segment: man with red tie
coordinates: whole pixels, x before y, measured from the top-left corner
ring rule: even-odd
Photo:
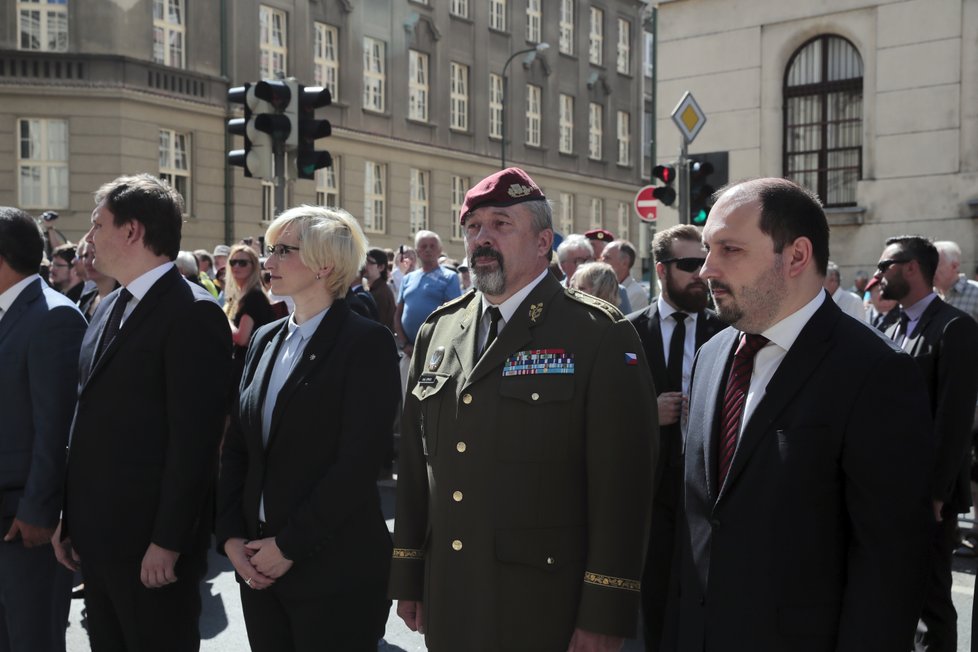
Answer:
[[[844,314],[822,288],[829,256],[828,222],[816,197],[785,179],[757,179],[733,186],[721,194],[702,232],[708,254],[700,275],[711,287],[719,317],[732,326],[702,346],[693,369],[685,456],[685,499],[678,527],[678,584],[667,619],[664,649],[697,652],[736,649],[758,652],[910,649],[922,595],[929,502],[928,491],[930,414],[921,375],[910,357],[863,324]],[[888,409],[868,412],[864,405],[884,395]]]

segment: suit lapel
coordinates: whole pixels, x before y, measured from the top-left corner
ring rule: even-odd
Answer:
[[[248,383],[247,388],[240,395],[241,423],[257,424],[257,429],[253,429],[249,436],[257,437],[260,444],[262,436],[262,414],[265,398],[273,367],[283,343],[288,333],[288,320],[284,320],[276,333],[270,334],[264,346],[264,350],[256,364],[254,373]],[[246,368],[244,374],[249,373]]]
[[[645,341],[649,344],[646,348],[646,354],[653,372],[653,379],[657,394],[665,390],[667,384],[666,371],[667,367],[664,357],[661,327],[661,316],[658,310],[657,301],[650,307],[647,323],[648,335]]]
[[[476,294],[465,308],[459,324],[459,329],[452,339],[452,347],[463,372],[463,383],[470,377],[477,362],[476,351],[478,336],[478,324],[482,294]],[[429,356],[435,352],[428,351]]]
[[[918,322],[916,328],[903,347],[911,356],[915,357],[919,356],[921,347],[926,344],[926,339],[924,335],[933,319],[940,311],[944,303],[939,297],[935,297],[927,307]]]
[[[723,400],[723,393],[730,363],[739,341],[739,331],[731,330],[728,340],[721,348],[718,353],[709,360],[698,359],[695,371],[696,377],[706,377],[705,403],[703,414],[696,417],[701,420],[695,432],[702,433],[703,456],[705,468],[703,472],[706,480],[707,494],[715,502],[717,495],[717,489],[715,485],[716,467],[715,454],[716,448],[715,443],[719,433],[719,413]],[[690,426],[689,431],[694,431]]]
[[[43,281],[39,279],[35,279],[35,281],[30,283],[22,290],[13,303],[0,320],[0,344],[12,330],[14,325],[23,315],[27,310],[29,305],[40,297],[43,291],[42,286]]]

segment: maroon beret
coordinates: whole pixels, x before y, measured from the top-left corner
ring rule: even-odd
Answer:
[[[524,170],[515,167],[511,167],[486,177],[467,192],[460,210],[459,218],[460,224],[469,213],[483,206],[509,206],[528,201],[547,199],[542,191]]]
[[[591,240],[597,240],[606,242],[610,242],[615,239],[614,234],[605,229],[598,228],[590,230],[584,233],[585,237]]]
[[[872,276],[865,287],[863,292],[868,292],[874,287],[879,284],[880,280],[878,276]]]

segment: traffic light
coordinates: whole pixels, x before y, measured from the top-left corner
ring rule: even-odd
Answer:
[[[674,166],[668,165],[658,165],[653,168],[652,177],[662,181],[666,185],[657,187],[653,191],[653,197],[664,205],[668,206],[673,204],[676,198],[676,192],[672,185],[676,177],[676,171]]]
[[[296,131],[292,126],[293,121],[285,113],[294,94],[286,82],[274,80],[247,84],[228,90],[228,102],[243,104],[245,117],[228,120],[228,130],[231,134],[244,136],[244,150],[230,150],[228,157],[230,163],[244,168],[245,176],[270,180],[275,178],[274,155],[276,144],[287,145],[291,135],[295,143],[296,136],[292,136]]]
[[[688,193],[690,221],[695,226],[704,226],[712,206],[711,199],[715,189],[709,182],[709,178],[715,169],[713,164],[708,160],[690,159],[689,164],[689,174]]]
[[[316,139],[331,136],[331,125],[329,121],[315,119],[315,109],[327,106],[331,103],[331,93],[326,87],[304,87],[300,84],[297,89],[298,118],[297,116],[298,132],[296,155],[296,176],[301,179],[314,179],[316,170],[333,165],[329,151],[316,151]]]

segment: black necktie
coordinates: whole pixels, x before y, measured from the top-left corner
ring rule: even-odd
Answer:
[[[901,309],[900,314],[900,324],[896,333],[896,337],[895,341],[902,346],[903,342],[909,335],[908,328],[910,320],[910,316],[906,312]]]
[[[485,354],[485,353],[496,338],[498,334],[498,324],[502,316],[500,310],[496,307],[490,305],[487,309],[490,319],[490,324],[487,338],[482,350],[480,357]]]
[[[119,332],[123,315],[128,304],[133,295],[126,288],[122,288],[109,316],[104,332],[97,348],[97,352],[94,360],[98,361],[108,346]]]
[[[681,392],[686,332],[685,321],[688,315],[682,312],[674,312],[672,316],[676,322],[670,341],[669,358],[667,368],[668,386],[665,391]]]

